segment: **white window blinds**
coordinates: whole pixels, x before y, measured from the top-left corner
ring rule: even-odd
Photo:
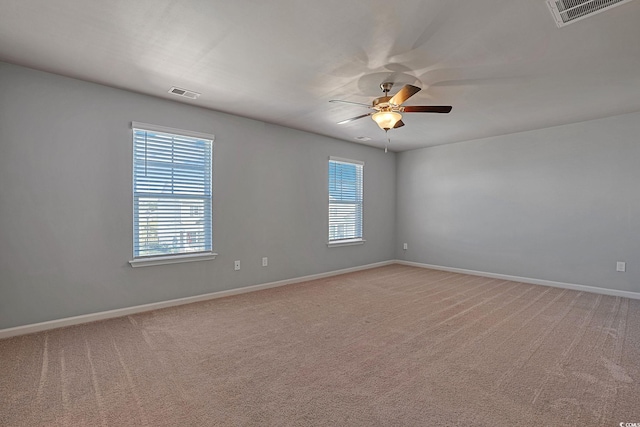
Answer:
[[[329,242],[336,242],[344,240],[362,239],[363,195],[363,163],[355,161],[331,157],[329,161],[328,177],[329,199]]]
[[[133,127],[134,158],[133,175],[134,209],[134,258],[198,253],[212,251],[212,139],[206,139],[201,137],[175,134],[156,130],[152,128],[141,128],[134,122]]]

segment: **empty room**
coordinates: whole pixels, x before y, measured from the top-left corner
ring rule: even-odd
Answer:
[[[0,0],[0,427],[39,426],[640,426],[640,0],[340,0],[313,1],[129,0]]]

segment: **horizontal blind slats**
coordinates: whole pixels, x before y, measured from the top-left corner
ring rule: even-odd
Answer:
[[[204,252],[212,251],[212,212],[211,199],[212,141],[204,139],[134,129],[134,257],[148,257],[172,254]]]
[[[362,238],[362,216],[363,194],[362,190],[363,174],[363,168],[361,163],[350,163],[346,161],[339,161],[329,160],[329,177],[328,181],[329,197],[329,241],[343,240],[347,239]]]

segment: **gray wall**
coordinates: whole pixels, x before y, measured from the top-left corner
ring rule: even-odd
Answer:
[[[400,258],[430,264],[640,292],[640,166],[640,113],[396,154],[225,114],[45,73],[0,62],[0,329],[32,323],[252,285]],[[127,262],[132,258],[131,120],[215,134],[214,183],[214,249],[220,254],[217,260],[132,269]],[[330,155],[365,161],[365,245],[327,249],[327,160]],[[627,261],[627,273],[615,273],[615,261]],[[242,260],[242,270],[233,272],[233,260]],[[261,257],[269,256],[269,267],[260,267]]]
[[[255,121],[7,64],[0,62],[0,329],[4,328],[275,281],[388,260],[394,257],[395,197],[395,154],[371,148]],[[214,169],[214,250],[220,254],[216,260],[133,269],[128,263],[132,256],[132,161],[131,120],[215,134]],[[364,245],[327,249],[327,163],[329,155],[365,161],[364,178]],[[241,271],[233,271],[233,261],[239,259],[242,263]],[[269,256],[269,267],[261,267],[261,257]]]
[[[396,258],[429,264],[630,291],[640,292],[640,112],[604,119],[400,153],[397,158],[397,215]],[[627,273],[615,272],[616,261],[627,261]],[[402,242],[408,242],[408,251],[402,250]]]

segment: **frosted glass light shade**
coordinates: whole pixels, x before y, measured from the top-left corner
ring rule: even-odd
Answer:
[[[396,124],[402,117],[402,115],[396,112],[390,111],[380,111],[372,115],[372,119],[376,122],[381,129],[386,130],[392,129]]]

